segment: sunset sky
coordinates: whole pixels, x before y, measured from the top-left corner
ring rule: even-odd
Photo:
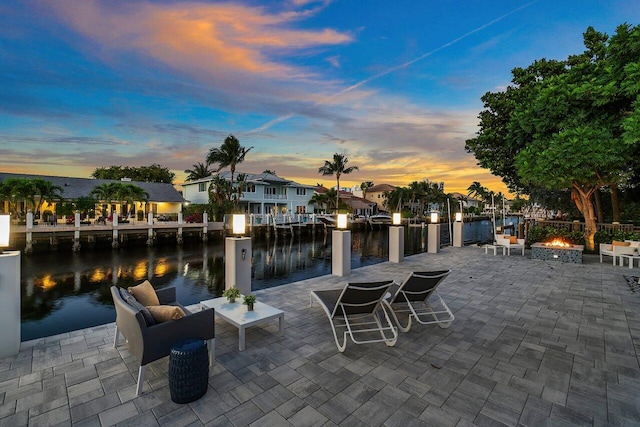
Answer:
[[[185,180],[183,171],[204,160],[209,149],[220,145],[228,134],[233,133],[245,147],[254,147],[237,170],[256,173],[269,169],[286,178],[307,184],[335,185],[334,178],[318,175],[318,168],[335,153],[344,153],[360,170],[342,178],[341,185],[349,186],[367,181],[404,186],[414,180],[445,181],[445,192],[463,191],[475,180],[496,191],[507,191],[499,178],[476,166],[475,158],[464,150],[465,141],[476,133],[483,93],[500,90],[509,85],[512,67],[525,66],[540,58],[564,59],[583,50],[582,34],[588,26],[612,35],[619,23],[639,24],[640,10],[637,0],[524,1],[508,0],[324,0],[243,1],[5,0],[0,5],[0,171],[86,177],[97,167],[116,165],[138,166],[159,163],[177,173],[177,184]]]

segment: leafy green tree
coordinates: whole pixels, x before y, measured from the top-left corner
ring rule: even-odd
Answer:
[[[359,170],[357,166],[353,166],[347,167],[348,159],[344,154],[335,153],[333,156],[333,161],[326,160],[323,166],[319,168],[318,172],[325,176],[335,175],[337,183],[336,200],[336,210],[339,205],[340,177],[344,174],[349,174],[356,170]]]
[[[188,174],[185,181],[192,181],[208,177],[210,176],[212,172],[209,169],[208,165],[201,163],[203,162],[199,162],[193,165],[191,169],[187,169],[183,171]]]
[[[92,197],[82,196],[75,200],[75,206],[77,210],[84,214],[91,214],[92,216],[95,209],[96,200]]]
[[[90,175],[97,179],[104,179],[119,180],[123,178],[129,178],[134,181],[148,182],[172,183],[175,178],[175,173],[172,172],[167,168],[158,164],[154,164],[147,166],[133,167],[113,166],[102,168],[98,168]]]
[[[534,187],[555,190],[570,190],[572,199],[586,220],[584,239],[588,249],[593,250],[595,245],[596,219],[592,196],[601,187],[617,188],[627,178],[620,172],[634,167],[633,151],[638,149],[640,94],[640,26],[632,27],[626,24],[618,27],[615,36],[609,37],[590,28],[584,33],[585,50],[582,54],[570,56],[564,61],[536,61],[529,69],[513,69],[514,85],[501,94],[487,94],[482,98],[487,109],[480,114],[481,129],[477,137],[467,141],[467,149],[475,154],[480,164],[500,176],[513,189],[530,191]]]
[[[206,159],[207,165],[218,164],[216,172],[220,172],[224,168],[229,167],[231,174],[231,183],[234,183],[234,177],[236,169],[236,165],[244,161],[246,155],[253,147],[246,149],[245,147],[241,146],[239,140],[233,135],[229,135],[225,139],[222,145],[218,148],[211,148]],[[229,193],[229,200],[231,200],[231,193]]]

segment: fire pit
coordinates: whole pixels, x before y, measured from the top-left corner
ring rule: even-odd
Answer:
[[[556,238],[548,242],[535,243],[530,247],[532,248],[531,259],[537,259],[564,262],[581,264],[584,246],[580,245],[574,245],[559,238]]]

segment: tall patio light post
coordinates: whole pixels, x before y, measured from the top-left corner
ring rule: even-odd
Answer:
[[[3,251],[3,248],[9,247],[10,243],[10,215],[0,215],[0,326],[0,358],[16,355],[20,349],[21,328],[20,309],[21,305],[20,284],[20,251]]]
[[[337,225],[336,229],[332,231],[332,274],[338,276],[345,276],[350,275],[351,253],[351,231],[347,229],[347,214],[337,214]]]
[[[244,236],[246,228],[246,218],[244,214],[234,214],[232,218],[232,232],[233,236],[225,238],[225,289],[237,288],[243,296],[251,294],[251,261],[252,257],[251,238]]]
[[[440,241],[441,225],[439,221],[439,216],[438,212],[432,212],[430,216],[431,223],[428,226],[428,236],[427,253],[438,253],[440,250]]]
[[[453,225],[453,247],[464,247],[464,227],[462,211],[455,214],[455,221]]]
[[[401,224],[401,213],[393,213],[392,220],[392,226],[389,227],[389,261],[395,263],[399,263],[403,261],[404,255],[404,228]]]

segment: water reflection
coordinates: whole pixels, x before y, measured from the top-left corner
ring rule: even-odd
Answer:
[[[206,245],[195,243],[182,246],[128,247],[115,251],[99,249],[75,253],[61,252],[40,253],[22,257],[22,339],[27,340],[111,322],[116,318],[109,288],[114,285],[126,288],[148,278],[156,288],[176,286],[178,300],[187,305],[220,295],[224,289],[224,242],[212,242]],[[273,238],[252,241],[252,290],[259,290],[331,273],[331,233]],[[388,229],[352,232],[352,269],[388,260]],[[405,255],[426,251],[427,228],[405,226]],[[442,241],[448,241],[448,233]]]

